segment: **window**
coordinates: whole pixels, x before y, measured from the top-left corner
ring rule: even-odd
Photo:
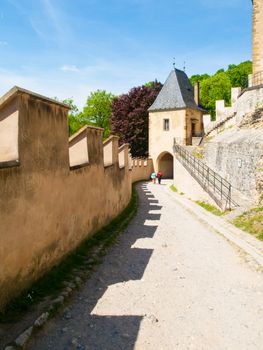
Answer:
[[[169,119],[164,119],[163,121],[163,125],[164,131],[169,131]]]

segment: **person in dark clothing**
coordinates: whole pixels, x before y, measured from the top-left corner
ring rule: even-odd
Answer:
[[[161,184],[162,176],[163,178],[163,173],[160,171],[158,171],[157,175],[158,183]]]

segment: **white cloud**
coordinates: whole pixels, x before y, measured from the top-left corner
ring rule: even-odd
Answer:
[[[40,23],[34,18],[30,18],[29,21],[31,26],[33,30],[38,36],[42,40],[47,42],[48,40],[48,35],[45,31],[41,29],[41,23]]]
[[[79,70],[77,66],[73,65],[64,65],[60,68],[62,71],[69,72],[79,72]]]
[[[68,22],[66,14],[62,11],[62,9],[57,6],[55,8],[54,4],[54,0],[53,3],[49,0],[41,0],[42,5],[47,18],[54,29],[57,42],[61,45],[65,44],[69,39],[70,41],[71,33],[69,26],[69,22]],[[67,23],[67,25],[64,24]]]
[[[71,34],[65,13],[57,6],[55,7],[51,0],[42,0],[34,2],[30,5],[21,4],[21,1],[17,0],[7,0],[19,13],[21,15],[27,19],[33,30],[40,38],[41,40],[48,41],[51,39],[50,32],[52,32],[52,39],[55,40],[58,45],[62,45],[66,43],[70,38]],[[67,23],[67,26],[64,24]]]
[[[45,11],[48,16],[53,24],[53,25],[59,34],[63,32],[63,29],[60,22],[59,17],[57,13],[57,12],[52,4],[49,0],[42,0],[42,2],[44,6]]]
[[[0,39],[0,47],[7,46],[8,45],[7,41],[1,41]]]

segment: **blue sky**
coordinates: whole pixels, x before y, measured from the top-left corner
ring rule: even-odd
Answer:
[[[251,15],[252,9],[251,0],[76,0],[0,0],[0,96],[13,86],[17,85],[51,97],[67,98],[71,96],[80,107],[84,105],[86,98],[90,92],[99,89],[104,89],[117,94],[124,93],[134,86],[140,85],[155,78],[163,82],[168,75],[175,57],[176,67],[181,69],[186,61],[186,71],[189,76],[196,73],[211,73],[231,63],[239,63],[244,60],[251,59]]]

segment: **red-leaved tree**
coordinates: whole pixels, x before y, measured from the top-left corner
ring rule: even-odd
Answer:
[[[156,98],[162,87],[161,83],[155,81],[139,87],[132,88],[128,94],[124,94],[114,99],[112,105],[111,128],[112,133],[120,137],[120,144],[126,143],[130,144],[131,153],[133,157],[147,157],[148,153],[148,109],[152,104]]]

